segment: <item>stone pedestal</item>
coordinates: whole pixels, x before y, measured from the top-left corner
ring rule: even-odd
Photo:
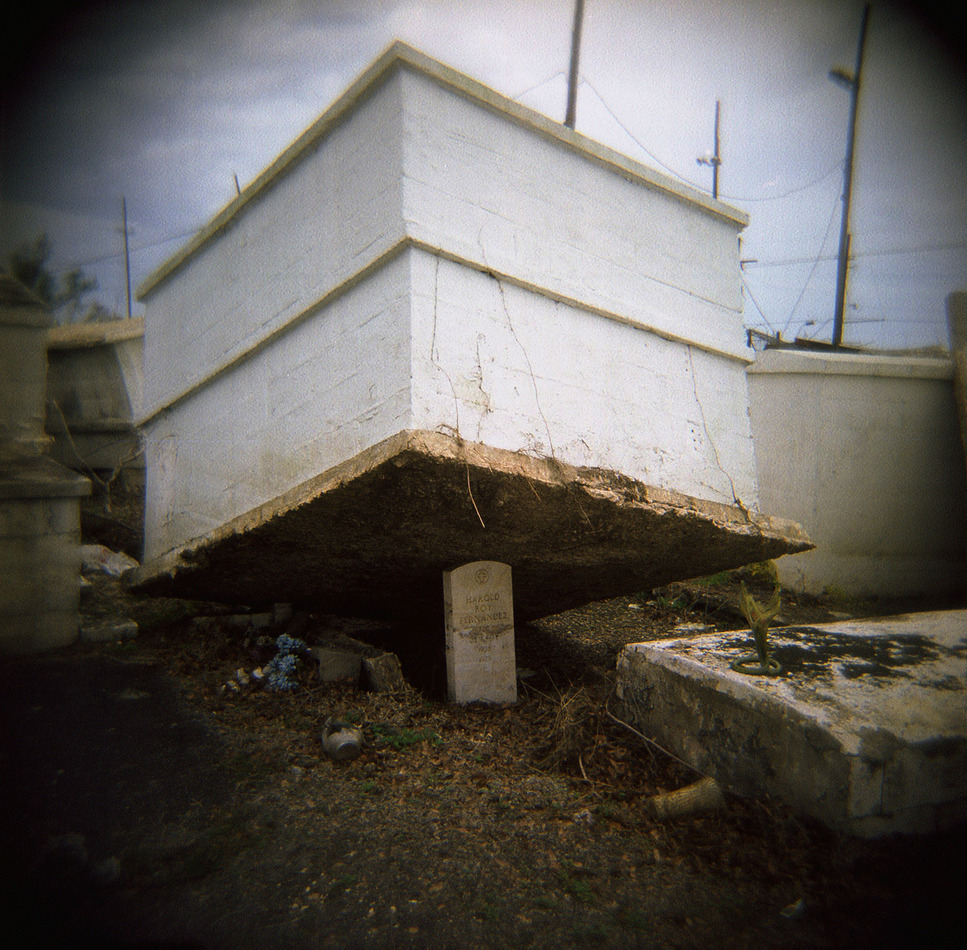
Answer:
[[[462,703],[478,702],[513,703],[517,698],[511,569],[509,565],[492,561],[475,561],[444,574],[444,589],[448,696],[451,702]]]
[[[48,442],[43,430],[46,365],[46,333],[51,319],[43,303],[11,277],[0,277],[0,654],[25,654],[66,646],[79,637],[80,528],[79,523],[79,498],[89,493],[90,483],[43,454]]]
[[[0,654],[28,654],[67,646],[77,639],[79,632],[79,583],[81,563],[79,498],[89,493],[91,483],[43,456],[28,459],[0,461]]]

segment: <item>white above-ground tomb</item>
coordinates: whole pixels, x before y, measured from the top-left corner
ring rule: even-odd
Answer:
[[[742,327],[738,239],[746,215],[611,151],[397,42],[371,66],[327,112],[139,290],[146,307],[144,417],[147,468],[146,561],[138,580],[213,595],[303,599],[346,594],[349,562],[362,569],[364,591],[388,571],[439,592],[439,572],[476,559],[512,563],[519,606],[542,584],[522,560],[559,562],[573,572],[561,588],[573,588],[581,567],[601,574],[592,591],[565,589],[535,611],[607,592],[608,586],[666,581],[809,546],[796,527],[759,518],[745,376],[750,357]],[[689,532],[677,527],[645,557],[639,531],[591,518],[581,492],[597,497],[709,528],[701,550],[683,551]],[[421,469],[419,488],[379,492],[384,466],[428,451],[461,477],[441,496],[436,487],[446,480]],[[524,514],[500,493],[523,479],[545,507],[562,485],[573,511]],[[243,535],[269,551],[271,523],[288,524],[281,570],[259,569]],[[413,552],[378,542],[404,523]],[[370,474],[366,493],[333,502],[332,494]]]

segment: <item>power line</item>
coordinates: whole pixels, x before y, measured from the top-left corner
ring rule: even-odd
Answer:
[[[131,253],[138,253],[145,250],[149,250],[172,242],[190,237],[197,233],[198,228],[172,235],[152,242],[130,247]],[[72,262],[75,266],[83,268],[123,258],[125,252],[119,251],[84,261]]]
[[[750,196],[739,196],[728,194],[721,196],[727,200],[748,203],[781,200],[806,191],[823,183],[835,173],[841,171],[843,164],[843,160],[839,160],[818,177],[804,184],[794,187],[787,191],[776,195],[754,197]]]
[[[683,176],[663,162],[640,141],[624,124],[593,85],[586,77],[582,77],[582,82],[588,86],[614,120],[632,141],[656,163],[671,175],[685,183],[699,190],[707,190]]]
[[[617,115],[604,98],[587,78],[582,76],[581,81],[588,86],[620,128],[648,157],[675,178],[699,190],[708,191],[708,189],[682,175],[661,160],[632,133]],[[776,195],[755,196],[740,196],[728,194],[718,196],[726,200],[742,202],[765,202],[785,199],[820,185],[835,173],[841,171],[845,160],[840,159],[814,179]]]
[[[529,87],[516,95],[511,96],[511,99],[518,100],[532,92],[551,82],[566,73],[563,69],[558,71],[537,83]]]
[[[790,324],[820,261],[822,257],[823,249],[829,236],[837,205],[839,201],[834,202],[826,230],[817,255],[804,282],[801,290],[793,306],[782,332],[786,333]]]
[[[851,253],[851,260],[885,256],[900,256],[951,250],[958,250],[967,249],[967,241],[917,245],[904,248],[891,248]],[[772,260],[749,260],[746,265],[756,265],[760,267],[773,267],[799,265],[813,263],[814,257],[793,258]],[[819,259],[823,261],[833,261],[838,257],[826,255]]]
[[[751,289],[745,279],[744,275],[739,275],[743,286],[750,299],[758,311],[766,325],[773,334],[773,335],[778,336],[777,332],[770,322],[753,294],[752,295]]]

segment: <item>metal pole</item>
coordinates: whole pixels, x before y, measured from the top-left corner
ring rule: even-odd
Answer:
[[[712,193],[712,197],[718,199],[719,168],[721,164],[720,147],[720,100],[716,100],[715,111],[713,151],[708,157],[702,156],[696,159],[697,164],[711,166],[713,171]]]
[[[126,278],[127,312],[127,316],[130,320],[132,314],[130,265],[127,216],[126,207],[126,199],[122,196],[122,210],[125,260]]]
[[[570,61],[566,115],[564,125],[574,130],[576,118],[576,107],[580,46],[584,7],[584,0],[576,0]]]
[[[719,168],[721,163],[719,146],[720,144],[719,133],[720,111],[720,101],[716,100],[714,131],[714,154],[712,163],[713,165],[713,198],[718,198],[718,190]]]
[[[851,77],[837,71],[830,72],[831,77],[837,81],[847,85],[850,93],[850,110],[842,201],[842,214],[838,258],[836,293],[832,340],[833,346],[839,346],[842,342],[848,268],[849,246],[850,241],[849,224],[857,110],[866,32],[871,7],[867,5],[864,9],[859,38],[855,71]]]

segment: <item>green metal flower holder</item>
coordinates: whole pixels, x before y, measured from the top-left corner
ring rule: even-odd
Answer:
[[[769,622],[780,612],[780,596],[778,587],[775,591],[768,605],[763,607],[750,595],[743,581],[740,585],[739,605],[749,624],[755,641],[756,653],[741,656],[730,663],[730,668],[738,672],[748,675],[776,676],[782,674],[782,666],[778,661],[768,656],[768,644],[767,639]]]
[[[755,653],[740,657],[730,663],[730,668],[738,672],[748,675],[776,676],[782,674],[782,666],[776,659],[767,657],[763,659],[759,654]]]

